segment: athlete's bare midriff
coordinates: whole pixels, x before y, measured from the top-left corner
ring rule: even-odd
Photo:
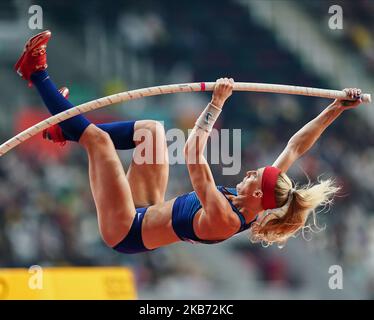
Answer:
[[[142,237],[144,245],[149,249],[152,249],[169,244],[180,241],[180,239],[175,233],[173,229],[172,222],[172,209],[176,198],[174,198],[165,202],[148,207],[147,211],[144,217],[142,225]]]

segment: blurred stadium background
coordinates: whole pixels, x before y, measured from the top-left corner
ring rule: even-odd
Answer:
[[[48,116],[35,90],[29,90],[13,71],[13,66],[27,38],[38,31],[28,29],[28,7],[34,3],[43,7],[45,29],[53,30],[53,38],[49,46],[49,70],[57,84],[70,87],[72,101],[77,104],[117,92],[161,84],[214,80],[219,77],[229,75],[237,81],[278,83],[337,89],[357,86],[372,93],[374,78],[374,1],[365,0],[347,1],[226,0],[214,1],[121,1],[117,0],[53,1],[1,0],[0,6],[0,142]],[[326,230],[312,236],[312,242],[299,238],[290,240],[284,249],[251,244],[245,233],[219,245],[210,246],[182,243],[163,248],[149,254],[121,255],[106,247],[99,237],[94,206],[88,185],[87,162],[84,152],[72,143],[62,148],[36,137],[0,159],[0,268],[27,268],[35,264],[45,267],[82,266],[126,266],[134,270],[139,299],[348,299],[374,298],[374,106],[363,105],[360,109],[344,113],[328,130],[311,152],[300,160],[289,174],[297,181],[306,182],[305,171],[314,182],[321,173],[335,177],[342,184],[344,196],[337,199],[331,210],[319,216],[319,225],[326,225]],[[330,101],[322,99],[267,94],[235,93],[225,108],[220,119],[219,128],[242,128],[242,171],[271,163],[282,149],[290,136],[325,107]],[[131,119],[155,119],[164,121],[166,128],[191,128],[196,117],[210,98],[209,94],[195,93],[147,98],[88,114],[89,119],[98,122]],[[171,169],[167,198],[190,191],[191,187],[185,166],[175,164]],[[334,4],[341,5],[344,11],[344,30],[332,30],[328,27],[329,7]],[[344,273],[344,290],[331,290],[328,286],[330,265],[341,265]],[[213,165],[217,184],[234,186],[240,177],[222,175],[219,165]],[[120,152],[126,168],[132,152]]]

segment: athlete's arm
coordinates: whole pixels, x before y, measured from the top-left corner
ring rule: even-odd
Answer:
[[[211,170],[203,154],[210,133],[210,129],[204,125],[205,118],[208,117],[206,124],[210,121],[209,117],[215,117],[208,111],[210,110],[206,108],[198,120],[187,141],[184,148],[184,153],[189,174],[192,185],[203,207],[205,213],[216,218],[220,217],[220,213],[224,214],[230,207],[226,199],[217,189]],[[218,112],[217,117],[227,98],[232,95],[233,83],[234,83],[232,79],[222,78],[217,81],[213,93],[211,103],[212,106],[208,106],[212,112]],[[203,123],[198,121],[202,119]],[[212,126],[213,122],[209,122]]]
[[[336,100],[331,104],[316,117],[308,123],[292,136],[284,150],[279,156],[274,163],[273,166],[277,167],[285,173],[293,163],[310,149],[329,125],[342,114],[343,111],[349,109],[357,107],[362,101],[360,97],[361,91],[360,89],[344,89],[351,99],[356,99],[355,101],[343,100]]]

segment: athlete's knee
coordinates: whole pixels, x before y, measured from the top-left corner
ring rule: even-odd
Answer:
[[[161,122],[153,120],[150,120],[150,125],[151,129],[154,134],[155,135],[164,137],[165,135],[165,130],[163,124]]]
[[[106,132],[100,129],[98,129],[93,136],[92,139],[95,143],[100,144],[104,144],[104,145],[108,144],[112,144],[112,141],[110,135]]]
[[[93,144],[97,146],[104,145],[108,145],[112,144],[112,141],[110,135],[106,132],[95,126],[90,126],[84,133],[80,139],[80,143],[84,145],[91,145]]]
[[[154,137],[161,138],[165,137],[165,132],[164,127],[161,122],[154,120],[143,120],[141,121],[137,121],[136,124],[136,130],[141,130],[151,134]]]
[[[99,229],[101,237],[105,244],[110,247],[113,247],[123,240],[129,231],[131,226],[131,224],[128,225],[126,224],[121,225],[120,221],[115,223],[102,223],[99,225]]]
[[[101,237],[103,241],[107,246],[112,248],[122,241],[122,239],[125,237],[123,236],[122,238],[117,236],[116,234],[113,234],[113,232],[106,229],[102,229],[104,230],[100,230]]]

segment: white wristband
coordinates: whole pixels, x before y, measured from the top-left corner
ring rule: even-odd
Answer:
[[[195,126],[199,127],[200,129],[204,130],[209,133],[210,133],[214,125],[222,110],[223,109],[219,108],[211,103],[210,102],[201,114],[195,123]]]

